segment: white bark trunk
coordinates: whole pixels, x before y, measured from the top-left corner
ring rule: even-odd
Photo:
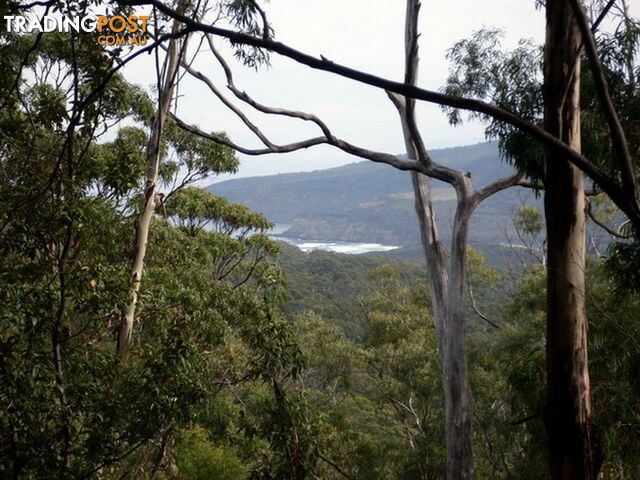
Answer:
[[[470,479],[474,477],[472,444],[471,399],[465,349],[466,320],[463,307],[464,294],[466,246],[469,220],[475,206],[469,179],[462,174],[456,177],[458,181],[456,188],[458,202],[454,223],[450,264],[447,270],[443,245],[439,238],[428,176],[413,171],[412,176],[416,211],[419,222],[423,247],[427,263],[432,307],[436,329],[445,398],[445,434],[447,465],[447,476],[448,480]],[[415,85],[417,81],[418,53],[417,38],[417,22],[420,5],[419,0],[408,0],[405,30],[405,48],[406,62],[405,83]],[[410,158],[419,158],[417,144],[422,139],[414,138],[411,129],[414,101],[391,94],[390,97],[400,115],[406,150]]]
[[[131,299],[120,325],[117,348],[120,359],[123,364],[127,362],[128,357],[142,276],[144,268],[150,225],[155,211],[158,179],[161,152],[160,143],[165,121],[170,108],[175,88],[182,50],[182,41],[171,38],[162,69],[164,73],[164,81],[160,92],[158,109],[151,128],[147,150],[147,170],[146,174],[143,210],[138,220],[136,232],[135,254],[132,269]],[[176,21],[174,25],[174,32],[178,26]]]
[[[469,382],[465,344],[466,336],[466,316],[464,310],[464,288],[466,272],[466,251],[469,220],[475,206],[468,194],[469,188],[459,188],[458,192],[456,213],[453,227],[447,305],[447,316],[444,322],[442,362],[445,396],[446,445],[447,449],[447,478],[451,480],[456,479],[470,479],[474,477],[472,440],[473,442],[471,393]]]

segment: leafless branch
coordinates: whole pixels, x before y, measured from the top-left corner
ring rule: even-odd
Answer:
[[[269,140],[262,132],[244,113],[225,97],[210,79],[201,72],[195,69],[184,60],[181,64],[182,68],[194,77],[206,85],[213,94],[245,124],[260,140],[267,148],[275,148],[276,146],[269,141]]]
[[[489,197],[501,191],[514,186],[521,186],[521,182],[523,179],[524,173],[520,171],[510,176],[499,179],[489,184],[475,193],[474,200],[476,203],[480,203]]]
[[[501,326],[492,321],[484,314],[480,311],[475,298],[472,279],[468,278],[468,288],[469,296],[471,300],[471,304],[473,309],[479,318],[481,319],[492,327],[496,329],[501,329]]]
[[[303,112],[280,108],[267,106],[256,101],[245,92],[238,88],[235,84],[232,71],[225,59],[216,48],[210,35],[206,35],[210,49],[222,67],[227,81],[227,88],[240,100],[246,103],[258,111],[266,114],[290,117],[312,122],[317,125],[327,138],[331,138],[332,134],[327,125],[315,115]]]
[[[266,49],[318,70],[327,71],[372,86],[378,87],[414,99],[484,114],[511,125],[543,144],[560,152],[573,164],[594,180],[619,208],[626,214],[636,227],[640,230],[640,203],[636,197],[630,198],[616,181],[581,154],[545,130],[517,115],[500,107],[480,100],[445,94],[390,80],[329,61],[325,57],[317,58],[282,43],[198,22],[187,16],[179,13],[158,0],[118,0],[121,5],[152,5],[164,13],[181,22],[190,30],[207,33],[228,39],[237,44],[242,44]]]
[[[182,129],[198,136],[212,141],[219,144],[224,145],[244,154],[252,156],[258,156],[276,153],[288,153],[318,145],[327,143],[326,137],[317,137],[302,141],[283,145],[276,145],[271,142],[269,147],[258,149],[252,149],[241,146],[230,140],[225,135],[214,133],[208,133],[193,125],[190,125],[173,114],[169,115],[176,123]]]

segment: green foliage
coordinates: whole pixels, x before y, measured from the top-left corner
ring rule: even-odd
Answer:
[[[340,328],[315,314],[304,315],[297,318],[297,333],[307,366],[299,386],[309,400],[318,426],[318,445],[320,460],[314,472],[321,478],[333,478],[340,469],[352,478],[365,479],[435,478],[441,478],[443,470],[441,434],[440,385],[434,332],[424,299],[425,284],[420,283],[412,288],[403,283],[406,277],[401,266],[382,265],[365,276],[364,290],[358,301],[360,320],[363,324],[362,339],[349,339]]]
[[[320,460],[314,473],[321,478],[337,478],[336,466],[353,478],[420,478],[420,472],[428,471],[429,478],[443,478],[442,401],[435,340],[422,285],[400,265],[367,267],[366,259],[327,254],[317,256],[284,250],[285,273],[295,277],[295,290],[309,291],[326,279],[328,284],[347,264],[354,283],[350,290],[340,284],[347,299],[357,291],[358,308],[334,313],[326,306],[340,301],[327,286],[297,302],[299,311],[328,313],[326,318],[312,312],[297,317],[295,334],[306,360],[301,383],[290,387],[300,389],[308,399],[315,423]],[[474,399],[475,461],[478,478],[510,478],[537,479],[547,470],[546,445],[543,417],[545,389],[545,269],[539,264],[521,272],[495,272],[478,251],[469,251],[470,272],[479,305],[501,329],[482,327],[472,321],[469,336],[469,364]],[[633,477],[637,456],[634,441],[637,437],[637,386],[638,330],[634,319],[638,310],[636,295],[617,292],[602,263],[592,262],[589,268],[590,361],[595,419],[608,452],[607,471],[612,478]],[[356,322],[362,326],[358,336],[346,335]],[[408,408],[409,398],[423,428],[416,428],[415,417]]]
[[[0,476],[27,478],[304,479],[443,479],[444,471],[442,391],[437,347],[422,269],[377,258],[301,252],[277,244],[264,233],[272,225],[262,214],[190,185],[199,179],[238,168],[234,152],[183,132],[169,121],[161,143],[161,198],[152,224],[129,364],[124,368],[116,359],[114,333],[130,298],[130,273],[135,215],[143,191],[149,126],[156,108],[149,94],[115,74],[103,85],[119,51],[104,51],[89,37],[54,34],[41,37],[3,33],[0,45],[0,249]],[[516,278],[494,270],[477,250],[468,251],[470,278],[481,306],[502,327],[498,330],[472,322],[469,334],[470,373],[474,394],[477,478],[539,478],[546,470],[543,423],[545,278],[542,267],[533,267]],[[636,243],[621,241],[613,246],[606,267],[595,261],[589,268],[590,355],[595,419],[607,452],[607,476],[636,479],[639,449],[640,362]],[[453,90],[491,98],[535,121],[539,114],[537,48],[525,42],[512,52],[499,53],[499,34],[487,31],[455,47],[451,56],[459,65],[450,78]],[[626,125],[637,118],[637,73],[618,57],[632,58],[637,50],[637,22],[602,37],[603,56]],[[231,23],[250,33],[271,35],[255,2],[234,1],[220,3]],[[610,152],[595,102],[586,106],[587,150],[603,158]],[[495,124],[487,132],[503,140],[503,149],[533,160],[539,152],[525,148],[517,134]],[[516,226],[530,236],[541,231],[541,214],[528,206],[517,213]],[[252,66],[266,60],[261,51],[239,50],[239,55]],[[59,9],[86,8],[89,2],[61,2]],[[605,205],[598,212],[612,222],[617,218]],[[379,201],[365,195],[356,199],[356,205]],[[391,201],[389,211],[400,212],[401,201]],[[338,188],[336,178],[325,172],[327,182]],[[59,64],[62,78],[51,76]],[[116,135],[101,139],[112,128]]]
[[[607,259],[607,264],[611,273],[615,279],[617,289],[627,292],[632,292],[637,291],[640,286],[640,250],[640,242],[633,240],[628,241],[619,241],[612,243],[609,249],[609,255]]]
[[[94,162],[95,173],[103,193],[108,192],[118,197],[122,197],[138,187],[144,175],[147,163],[145,153],[148,137],[145,131],[136,127],[122,127],[118,132],[116,137],[112,142],[99,144],[94,147]]]
[[[534,236],[540,234],[544,227],[542,212],[536,208],[530,205],[525,205],[518,208],[515,215],[514,222],[515,225],[518,230],[529,236]]]
[[[215,143],[186,131],[179,128],[172,119],[168,119],[165,125],[164,134],[164,141],[168,142],[180,160],[180,165],[191,174],[205,174],[206,172],[227,173],[233,173],[237,171],[238,161],[233,151],[228,147]]]
[[[201,428],[193,428],[182,433],[174,452],[178,474],[177,478],[184,480],[242,480],[248,478],[247,473],[240,460],[232,449],[217,446],[208,439],[205,431]]]
[[[287,289],[287,303],[284,311],[291,316],[310,313],[315,313],[341,327],[350,339],[361,338],[365,327],[359,304],[359,298],[366,293],[368,271],[385,263],[385,259],[359,255],[340,255],[319,251],[304,253],[284,243],[281,247],[283,253],[280,263],[286,273]],[[406,266],[406,274],[408,278],[417,278],[420,274],[420,268]]]
[[[504,51],[500,46],[501,32],[483,28],[470,37],[457,43],[448,51],[448,58],[451,62],[450,74],[444,91],[449,94],[469,96],[491,102],[516,114],[534,124],[541,123],[543,115],[542,92],[542,49],[528,41],[523,41],[512,51]],[[623,15],[620,10],[612,16],[615,27],[611,34],[605,29],[598,32],[598,48],[614,103],[627,136],[632,156],[637,160],[640,142],[640,133],[637,127],[639,98],[638,86],[638,48],[640,36],[637,20]],[[609,136],[610,135],[590,69],[581,68],[581,120],[582,152],[594,163],[615,176],[617,165]],[[512,127],[484,115],[472,114],[487,123],[485,133],[488,138],[497,139],[506,159],[513,162],[535,181],[542,180],[543,150],[538,144]],[[458,110],[446,108],[451,122],[456,125],[462,121]]]
[[[215,196],[207,191],[196,187],[187,187],[176,193],[166,204],[166,213],[171,217],[175,217],[181,226],[193,235],[205,227],[211,230],[228,234],[239,232],[244,236],[250,230],[263,231],[270,228],[274,225],[261,215],[240,204],[231,204],[222,197]]]
[[[273,37],[273,30],[268,22],[267,18],[258,1],[252,0],[224,0],[220,2],[220,10],[225,13],[230,22],[238,29],[253,36],[269,39]],[[240,60],[247,66],[257,69],[260,65],[269,64],[269,55],[268,51],[255,47],[244,45],[234,45],[236,58]]]
[[[276,309],[283,293],[281,274],[274,261],[279,248],[263,232],[271,224],[260,215],[205,192],[205,219],[215,223],[216,229],[190,232],[178,226],[202,214],[194,206],[198,190],[186,188],[193,181],[236,168],[237,160],[232,151],[168,129],[162,145],[162,168],[168,193],[171,218],[163,218],[162,204],[152,224],[144,278],[140,293],[135,339],[126,368],[116,357],[114,333],[130,300],[131,268],[135,205],[143,189],[148,137],[142,128],[122,125],[124,121],[148,122],[154,105],[143,91],[115,75],[99,91],[111,58],[86,43],[87,39],[60,34],[37,44],[13,91],[11,75],[1,77],[3,92],[11,91],[7,107],[0,112],[0,356],[0,474],[18,478],[123,478],[148,478],[158,465],[168,473],[176,433],[186,432],[176,448],[185,456],[182,468],[195,478],[246,478],[249,471],[277,472],[257,458],[277,456],[286,446],[265,427],[252,438],[239,429],[245,410],[230,404],[228,436],[211,445],[196,433],[198,420],[208,421],[203,406],[228,403],[230,398],[256,396],[262,386],[285,380],[300,370],[301,358],[287,321]],[[251,413],[268,426],[275,416],[276,394],[267,389],[269,406]],[[248,444],[248,450],[234,460],[229,439]],[[10,38],[14,48],[32,47],[34,38]],[[291,417],[288,428],[304,429],[304,417]],[[100,141],[101,135],[112,127],[117,133],[110,141]],[[57,84],[52,63],[58,62],[63,80]],[[17,75],[17,66],[11,57],[3,58]]]
[[[474,33],[471,38],[459,41],[448,51],[447,56],[451,63],[450,73],[444,91],[450,95],[469,96],[490,101],[534,123],[538,122],[542,114],[542,49],[527,40],[521,40],[516,48],[510,51],[502,51],[501,46],[502,31],[487,29],[483,29]],[[502,154],[506,159],[525,171],[530,177],[540,179],[542,172],[542,150],[539,145],[513,127],[483,114],[470,114],[474,118],[479,118],[488,125],[485,132],[488,139],[498,140]],[[449,116],[450,123],[457,125],[463,121],[458,109],[444,108]]]
[[[640,353],[639,333],[636,320],[639,305],[636,293],[617,293],[601,262],[591,262],[588,269],[588,297],[590,370],[593,409],[598,433],[607,454],[605,473],[612,478],[637,478],[636,466],[639,452],[637,448],[638,422],[640,399],[637,387],[637,360]],[[510,472],[516,478],[539,478],[538,473],[546,469],[545,438],[543,416],[545,381],[544,361],[545,349],[544,329],[545,313],[545,276],[543,267],[539,266],[532,269],[524,276],[505,314],[506,321],[487,358],[491,363],[486,366],[504,374],[503,401],[507,402],[506,425],[510,443],[505,446],[513,452],[515,461],[508,462]]]
[[[637,313],[640,306],[640,298],[637,291],[620,292],[613,288],[614,284],[608,273],[598,264],[591,267],[591,282],[589,293],[590,372],[592,379],[594,410],[604,447],[609,457],[608,468],[612,476],[628,473],[631,478],[638,478],[638,471],[633,467],[640,455],[638,440],[640,433],[640,390],[638,380],[640,372],[640,327],[637,321]]]

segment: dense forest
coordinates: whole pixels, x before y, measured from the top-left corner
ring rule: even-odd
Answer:
[[[403,14],[400,82],[280,43],[269,19],[274,2],[255,0],[40,0],[30,3],[6,0],[0,3],[4,23],[0,35],[0,479],[82,479],[287,480],[640,479],[640,191],[640,13],[632,0],[548,0],[535,2],[546,20],[543,45],[524,39],[511,49],[502,46],[500,30],[484,28],[448,47],[448,79],[438,92],[420,87],[421,18],[431,7],[416,0],[396,3]],[[266,105],[237,83],[240,68],[264,74],[274,56],[287,58],[304,71],[315,70],[377,93],[386,100],[405,151],[389,153],[342,139],[319,114],[289,108],[296,100],[286,88],[276,93],[281,105]],[[299,152],[319,146],[366,162],[314,173],[315,184],[301,174],[213,183],[217,176],[236,173],[243,158]],[[450,150],[431,150],[423,137],[417,106],[436,103],[454,128],[471,120],[483,126],[488,143]],[[310,239],[387,240],[405,248],[390,252],[358,255],[301,251],[270,234],[276,222],[289,222]],[[184,102],[203,102],[202,91],[255,136],[261,147],[246,146],[221,124],[211,131],[188,120]],[[317,135],[280,145],[253,116],[281,117],[313,127]],[[155,79],[151,86],[137,83],[136,65]],[[507,245],[495,246],[508,219]],[[188,78],[204,90],[182,89]],[[203,66],[217,67],[215,78]]]

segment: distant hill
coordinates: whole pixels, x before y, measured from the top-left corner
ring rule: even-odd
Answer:
[[[242,203],[264,214],[276,223],[289,225],[286,236],[308,240],[370,242],[406,246],[420,242],[413,204],[413,196],[410,175],[386,165],[364,161],[345,166],[323,170],[230,180],[210,185],[207,189],[232,201]],[[514,210],[530,193],[512,189],[495,196],[481,205],[472,218],[470,241],[481,247],[504,243],[509,235],[513,236],[511,218]],[[480,186],[511,173],[513,169],[501,160],[495,144],[484,143],[475,145],[432,151],[434,160],[470,173],[475,186]],[[454,191],[445,184],[435,181],[433,185],[439,218],[439,225],[443,238],[449,238],[454,205]]]

